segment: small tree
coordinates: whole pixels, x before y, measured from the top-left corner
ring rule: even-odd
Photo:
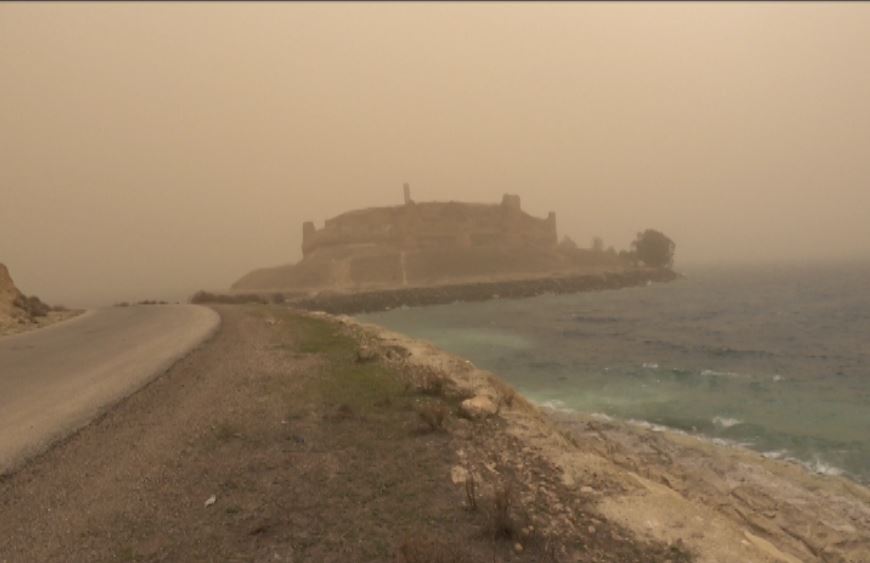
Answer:
[[[647,265],[653,267],[671,267],[673,264],[673,259],[675,248],[675,243],[668,237],[659,231],[650,229],[637,234],[636,238],[632,243],[632,249],[638,259]]]
[[[596,236],[592,239],[592,243],[591,248],[594,252],[604,252],[604,243],[601,237]]]

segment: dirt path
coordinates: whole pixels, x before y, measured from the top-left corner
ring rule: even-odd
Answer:
[[[394,362],[380,352],[370,354],[347,327],[298,315],[276,307],[222,307],[222,327],[213,339],[96,421],[0,481],[0,562],[39,561],[429,561],[686,561],[682,548],[637,538],[631,532],[596,513],[586,500],[564,487],[559,470],[509,434],[501,417],[471,420],[458,416],[462,392]],[[472,495],[466,485],[468,473],[477,476]]]

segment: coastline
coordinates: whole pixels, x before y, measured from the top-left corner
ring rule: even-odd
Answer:
[[[593,504],[600,514],[651,540],[686,546],[701,561],[870,561],[870,489],[843,477],[813,474],[802,466],[742,448],[719,445],[705,439],[673,431],[646,428],[587,415],[565,415],[532,404],[494,374],[475,367],[471,362],[413,338],[347,317],[321,312],[306,312],[311,316],[336,322],[353,332],[370,350],[402,370],[433,374],[451,383],[479,404],[494,406],[490,415],[504,422],[504,432],[560,470],[562,482],[579,497]],[[554,521],[566,516],[564,503],[554,499]],[[469,459],[475,458],[472,452],[464,452]]]

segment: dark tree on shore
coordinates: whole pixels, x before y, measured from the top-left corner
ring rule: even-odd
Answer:
[[[636,238],[632,243],[632,249],[638,260],[651,267],[671,267],[673,264],[673,259],[675,248],[675,243],[668,237],[659,231],[650,229],[637,234]]]
[[[602,238],[597,236],[592,239],[591,249],[595,252],[604,252],[604,243]]]

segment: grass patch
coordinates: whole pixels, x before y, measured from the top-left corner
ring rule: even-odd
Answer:
[[[389,407],[405,406],[402,400],[404,384],[395,372],[377,360],[361,363],[356,361],[360,345],[354,337],[343,332],[340,327],[328,321],[290,314],[282,315],[281,327],[292,334],[292,353],[318,356],[317,376],[302,392],[307,400],[323,405],[334,405],[333,410],[338,413],[337,419],[347,419],[351,413],[364,416]]]
[[[213,427],[214,435],[219,442],[226,442],[241,435],[239,428],[229,421],[222,421]]]

